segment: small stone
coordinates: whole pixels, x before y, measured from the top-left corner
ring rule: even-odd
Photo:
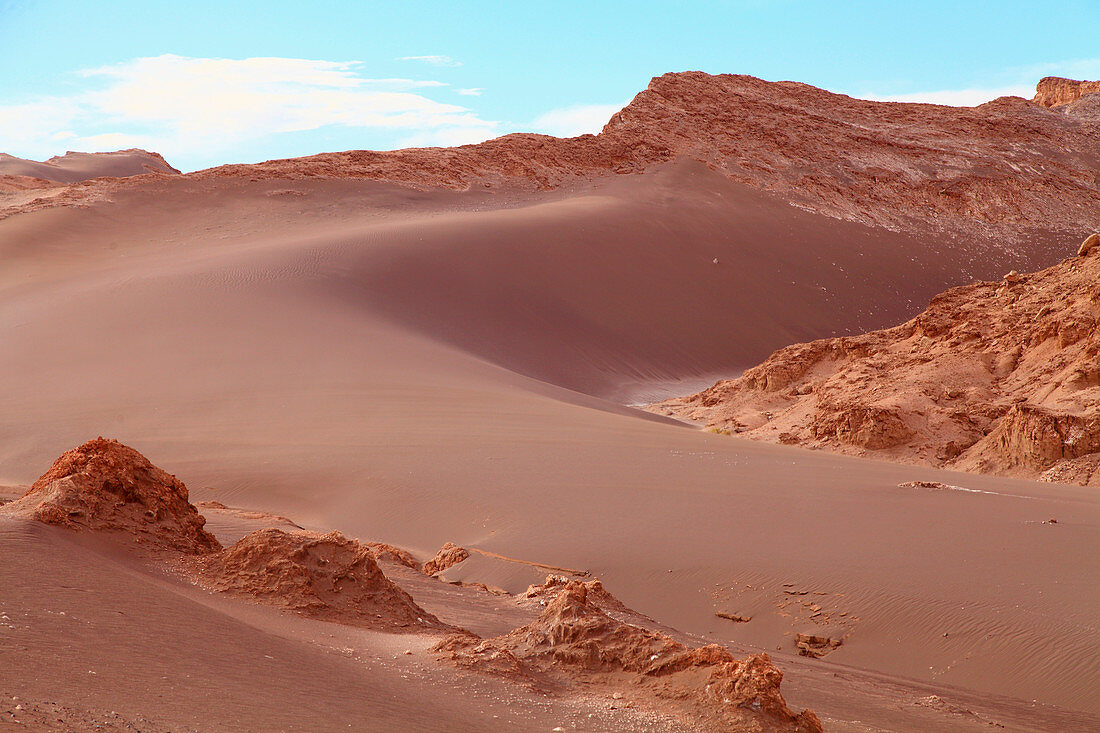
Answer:
[[[613,693],[612,698],[617,700],[623,698],[623,694],[620,692],[617,692]]]
[[[405,655],[411,655],[413,652],[411,650],[407,649],[402,653]]]

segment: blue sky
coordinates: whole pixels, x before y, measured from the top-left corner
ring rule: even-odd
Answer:
[[[1100,79],[1099,2],[829,2],[746,0],[742,2],[386,2],[264,1],[119,2],[0,0],[0,151],[38,159],[70,150],[155,149],[182,170],[337,150],[472,142],[517,130],[566,135],[597,131],[611,114],[660,73],[693,69],[801,81],[858,97],[973,104],[1010,92],[1030,96],[1036,81],[1045,74]]]

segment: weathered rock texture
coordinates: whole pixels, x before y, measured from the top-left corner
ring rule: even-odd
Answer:
[[[72,529],[108,532],[119,538],[157,548],[199,554],[221,549],[218,541],[204,529],[205,519],[189,502],[186,486],[175,477],[155,466],[137,451],[116,441],[100,437],[62,454],[20,499],[4,505],[2,512]]]
[[[739,661],[725,648],[715,644],[692,649],[663,634],[615,619],[588,597],[589,587],[578,581],[547,583],[560,589],[535,621],[501,636],[485,640],[469,635],[453,635],[435,647],[436,651],[460,666],[500,674],[530,683],[546,680],[558,683],[580,680],[592,685],[614,682],[631,697],[655,696],[691,718],[694,730],[822,731],[821,723],[810,710],[795,715],[787,706],[780,691],[782,674],[763,653]]]
[[[1070,104],[1077,101],[1086,95],[1100,93],[1100,81],[1080,81],[1057,77],[1045,77],[1038,83],[1033,101],[1043,107],[1052,108]]]
[[[349,178],[394,182],[424,188],[515,187],[549,189],[583,178],[642,172],[680,157],[703,161],[732,180],[769,191],[800,207],[835,217],[898,229],[920,227],[964,233],[996,231],[1007,239],[1018,239],[1034,228],[1070,231],[1096,227],[1100,200],[1100,120],[1087,115],[1067,115],[1021,98],[1003,98],[972,108],[859,100],[795,82],[768,82],[748,76],[683,72],[658,76],[597,134],[564,139],[532,134],[512,134],[476,145],[385,151],[351,151],[246,165],[222,166],[183,177],[184,182],[227,177],[255,179]],[[8,209],[5,213],[104,197],[102,188],[163,185],[154,181],[117,181],[77,184],[67,194]],[[1048,98],[1069,98],[1074,92],[1063,90]]]
[[[227,550],[198,560],[198,573],[203,584],[214,590],[236,594],[312,617],[372,628],[420,630],[445,627],[436,617],[420,608],[408,594],[387,578],[377,564],[371,550],[335,531],[325,534],[269,528],[252,532]]]
[[[450,542],[446,542],[437,553],[435,557],[423,564],[421,569],[425,574],[432,575],[445,570],[466,560],[469,556],[469,551]]]
[[[1000,283],[978,283],[950,290],[934,298],[927,310],[902,326],[854,337],[826,339],[786,347],[736,379],[722,381],[698,394],[657,403],[652,411],[704,422],[713,429],[757,439],[894,459],[898,461],[1086,484],[1099,483],[1100,426],[1100,248],[1081,247],[1082,254],[1035,274],[1006,276]]]

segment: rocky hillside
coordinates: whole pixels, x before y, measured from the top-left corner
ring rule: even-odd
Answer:
[[[435,186],[494,185],[509,179],[528,180],[549,189],[575,177],[609,173],[635,173],[681,156],[704,161],[734,180],[771,191],[800,206],[843,219],[900,228],[917,223],[950,229],[996,226],[1095,227],[1100,195],[1100,120],[1068,117],[1046,109],[1051,105],[1007,97],[973,108],[858,100],[796,82],[769,82],[748,76],[683,72],[658,76],[597,134],[565,139],[536,135],[510,135],[480,144],[447,149],[413,149],[390,152],[351,151],[244,166],[224,166],[199,175],[258,175],[283,177],[352,176]]]
[[[786,347],[735,379],[722,381],[702,392],[650,406],[654,412],[703,422],[711,429],[757,439],[920,464],[1100,486],[1100,235],[1093,234],[1081,245],[1078,255],[1040,272],[1024,275],[1010,271],[1001,282],[985,282],[954,288],[934,298],[925,312],[897,327],[853,337],[825,339]]]
[[[1069,115],[1047,107],[1087,90],[1087,82],[1071,88],[1043,80],[1036,101],[1005,97],[974,108],[864,101],[794,82],[769,82],[747,76],[683,72],[658,76],[597,134],[566,139],[519,133],[478,144],[452,148],[422,148],[383,152],[351,151],[246,165],[228,165],[193,174],[187,178],[246,177],[254,179],[353,178],[395,182],[420,187],[491,188],[503,185],[551,189],[582,178],[643,172],[662,163],[683,158],[701,160],[730,179],[771,192],[797,206],[834,217],[898,229],[917,227],[956,232],[993,232],[1015,241],[1031,230],[1079,231],[1100,226],[1100,115]],[[49,205],[71,203],[97,194],[93,186],[49,201]],[[115,182],[105,186],[143,185]]]

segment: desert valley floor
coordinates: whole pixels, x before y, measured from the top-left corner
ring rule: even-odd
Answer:
[[[812,709],[828,731],[1100,731],[1100,495],[1096,488],[940,470],[746,440],[640,410],[638,405],[690,393],[737,374],[789,343],[883,328],[909,319],[946,287],[1051,266],[1077,251],[1077,229],[1036,228],[1010,241],[1001,230],[906,229],[815,210],[726,175],[704,161],[678,155],[626,175],[591,175],[540,187],[512,184],[425,187],[363,178],[227,171],[224,175],[149,175],[100,191],[95,181],[63,188],[57,205],[12,188],[0,230],[0,499],[16,499],[65,451],[101,434],[131,446],[182,481],[224,546],[255,528],[288,524],[396,545],[425,560],[450,541],[472,553],[436,579],[395,563],[380,562],[387,575],[441,621],[489,637],[530,622],[534,612],[473,583],[518,594],[557,570],[599,580],[620,601],[687,645],[726,644],[738,657],[765,651],[783,673],[782,692],[792,710]],[[438,663],[430,634],[392,634],[301,617],[207,592],[100,536],[0,516],[0,729],[209,730],[683,730],[597,691],[547,694]],[[843,640],[822,659],[797,654],[799,632]],[[937,481],[952,491],[902,485]]]

